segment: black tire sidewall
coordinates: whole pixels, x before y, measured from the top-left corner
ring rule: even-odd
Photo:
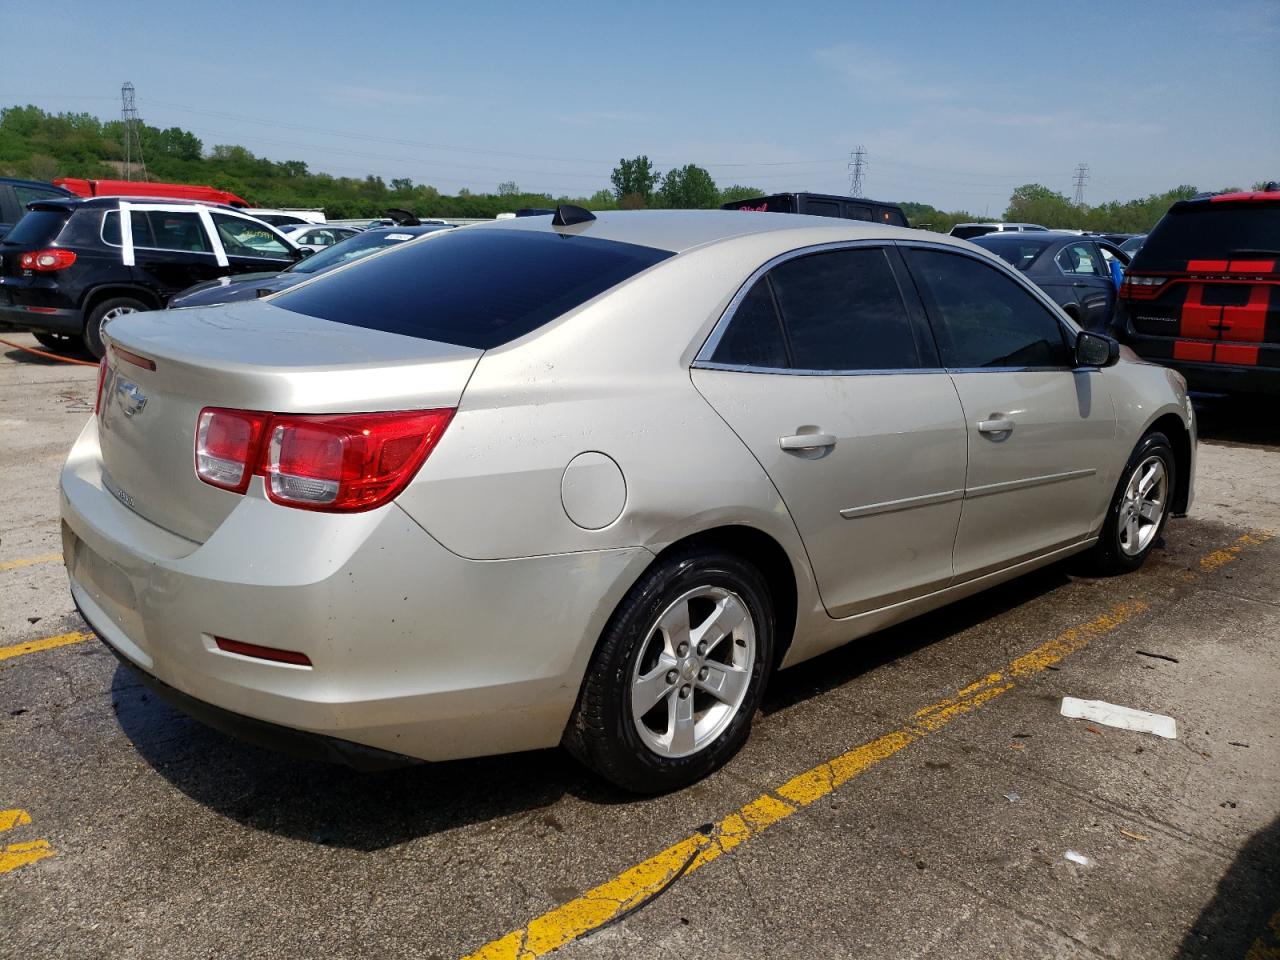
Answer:
[[[677,789],[704,777],[730,759],[745,742],[773,665],[774,613],[769,588],[755,567],[731,554],[708,551],[669,558],[645,575],[615,611],[590,667],[587,685],[597,687],[589,693],[600,697],[601,727],[591,742],[579,745],[586,748],[584,759],[608,779],[628,789],[645,793],[659,793]],[[716,586],[731,590],[744,601],[752,618],[756,636],[756,649],[750,685],[738,712],[713,743],[688,758],[666,758],[652,751],[635,728],[630,709],[631,680],[635,663],[660,614],[680,595],[698,586]]]
[[[46,331],[32,331],[32,334],[39,343],[49,350],[57,352],[69,352],[78,348],[77,340],[73,335],[59,334]]]
[[[95,357],[101,359],[106,349],[102,339],[102,325],[104,315],[111,310],[123,306],[129,306],[140,312],[150,309],[142,302],[132,297],[113,297],[98,303],[90,312],[86,320],[83,338],[85,348]]]
[[[1166,435],[1160,432],[1151,432],[1143,437],[1126,463],[1109,507],[1107,517],[1102,530],[1100,546],[1100,559],[1105,572],[1127,572],[1139,568],[1160,540],[1169,517],[1177,480],[1176,462],[1172,446]],[[1159,455],[1164,462],[1167,478],[1166,504],[1159,526],[1147,547],[1136,555],[1130,556],[1121,549],[1119,537],[1119,517],[1125,491],[1133,472],[1141,462],[1152,455]]]

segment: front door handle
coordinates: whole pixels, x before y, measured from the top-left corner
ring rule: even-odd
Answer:
[[[989,434],[1008,433],[1012,431],[1015,425],[1014,420],[1002,417],[995,416],[990,419],[978,421],[977,426],[978,431],[985,434]]]
[[[793,451],[804,451],[834,447],[837,441],[835,436],[824,433],[814,433],[780,437],[779,445],[782,450]]]

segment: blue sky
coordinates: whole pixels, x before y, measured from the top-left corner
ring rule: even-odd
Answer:
[[[1089,163],[1088,202],[1130,198],[1189,182],[1206,190],[1280,176],[1280,0],[1231,0],[1221,3],[810,3],[469,3],[405,2],[183,3],[0,0],[0,35],[5,37],[0,101],[118,116],[120,83],[134,82],[141,116],[150,124],[191,128],[206,144],[239,143],[274,159],[305,159],[314,171],[410,178],[448,191],[490,191],[507,179],[526,189],[585,196],[606,186],[616,159],[645,152],[663,169],[690,161],[708,167],[719,184],[744,183],[768,190],[846,191],[848,151],[861,143],[869,150],[866,195],[999,214],[1015,185],[1036,180],[1069,195],[1074,164]]]

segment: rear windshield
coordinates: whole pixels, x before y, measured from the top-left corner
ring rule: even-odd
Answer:
[[[1133,265],[1137,270],[1186,269],[1186,261],[1195,259],[1226,260],[1237,258],[1275,258],[1280,255],[1280,204],[1251,204],[1243,202],[1218,202],[1208,201],[1170,210],[1148,236],[1136,255]]]
[[[61,231],[69,216],[69,211],[37,210],[26,213],[5,237],[2,242],[9,245],[38,246],[53,242]]]
[[[520,337],[673,254],[668,251],[587,237],[501,229],[460,230],[359,262],[274,298],[273,303],[290,311],[355,326],[482,349],[497,347]]]
[[[1030,268],[1040,255],[1053,241],[1047,238],[1030,236],[1021,232],[1008,232],[1004,233],[991,233],[977,238],[973,241],[978,245],[994,253],[1011,265],[1024,271]]]

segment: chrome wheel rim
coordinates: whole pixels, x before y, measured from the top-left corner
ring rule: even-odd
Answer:
[[[1144,460],[1133,472],[1126,486],[1119,511],[1118,526],[1119,545],[1122,552],[1129,556],[1137,556],[1148,548],[1157,534],[1167,506],[1168,478],[1166,465],[1162,458],[1152,455]]]
[[[647,746],[662,757],[675,758],[691,756],[714,742],[738,714],[749,689],[757,648],[755,626],[745,601],[730,589],[707,585],[691,589],[672,602],[660,615],[646,637],[633,667],[629,692],[629,706],[636,731]]]
[[[120,306],[107,311],[103,315],[101,323],[104,327],[111,321],[121,316],[139,311],[134,308],[125,306]]]

